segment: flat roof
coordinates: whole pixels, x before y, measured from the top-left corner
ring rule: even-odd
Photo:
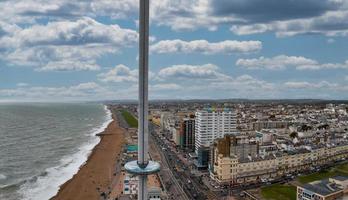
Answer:
[[[334,183],[332,183],[327,179],[321,181],[317,181],[307,184],[306,184],[301,187],[312,192],[316,193],[320,195],[325,196],[341,191],[343,190],[337,186],[340,186]]]

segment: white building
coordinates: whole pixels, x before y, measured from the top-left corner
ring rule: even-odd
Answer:
[[[137,176],[133,176],[127,173],[125,176],[124,180],[123,189],[123,194],[130,195],[132,195],[137,194],[138,190],[138,180],[139,180]]]
[[[205,110],[195,112],[196,119],[195,120],[195,135],[196,133],[195,142],[195,151],[198,155],[198,149],[201,147],[209,147],[215,139],[224,137],[224,135],[231,134],[237,134],[236,127],[236,113],[231,110],[227,109],[203,109]]]

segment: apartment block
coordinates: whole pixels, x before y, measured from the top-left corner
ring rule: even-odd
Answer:
[[[235,134],[237,133],[236,128],[236,113],[229,109],[213,109],[209,108],[211,109],[206,109],[199,111],[195,113],[196,118],[195,121],[195,151],[197,154],[200,147],[208,147],[212,144],[215,139],[224,137],[224,135]]]

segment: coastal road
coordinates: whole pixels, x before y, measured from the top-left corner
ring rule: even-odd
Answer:
[[[151,123],[149,123],[149,153],[152,159],[158,162],[160,162],[161,165],[161,169],[158,173],[158,174],[163,182],[163,188],[164,186],[167,192],[168,198],[168,199],[183,200],[187,200],[194,199],[190,194],[190,193],[185,192],[183,189],[185,182],[179,179],[175,176],[174,175],[170,167],[173,166],[169,164],[169,161],[166,155],[164,155],[162,148],[159,143],[158,138],[154,137],[157,135],[156,130],[156,126],[155,126]],[[128,110],[136,119],[135,115],[136,114]]]
[[[166,162],[170,172],[174,175],[175,179],[179,184],[187,196],[191,199],[221,199],[221,195],[220,197],[213,192],[208,189],[200,179],[200,178],[193,175],[189,169],[189,161],[184,162],[185,159],[181,156],[179,152],[177,152],[164,141],[160,138],[158,134],[159,130],[156,130],[151,124],[149,129],[151,134],[150,134],[152,139],[151,143],[156,143],[156,145],[159,149],[160,153]]]
[[[164,155],[163,154],[162,150],[158,145],[156,141],[155,142],[151,133],[149,136],[149,152],[153,160],[160,161],[161,165],[161,170],[158,174],[162,179],[164,182],[163,184],[167,191],[168,195],[168,199],[187,200],[191,199],[189,198],[188,198],[186,194],[183,190],[180,184],[172,172]],[[153,127],[149,128],[153,130]]]

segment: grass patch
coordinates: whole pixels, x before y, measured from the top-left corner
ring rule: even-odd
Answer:
[[[348,164],[342,164],[344,165],[340,165],[336,167],[337,169],[338,170],[344,173],[348,174]]]
[[[336,171],[335,170],[332,170],[328,171],[322,171],[314,173],[309,175],[303,176],[298,177],[299,182],[301,182],[303,184],[311,182],[328,178],[338,175]]]
[[[138,126],[138,120],[131,114],[127,111],[126,110],[122,110],[121,113],[123,117],[129,126],[129,127],[133,128],[137,128]]]
[[[314,173],[312,174],[298,177],[298,181],[303,184],[319,180],[325,179],[336,176],[348,176],[348,164],[343,164],[331,168],[331,169]]]
[[[264,199],[271,200],[296,200],[296,187],[287,185],[274,184],[274,185],[269,186],[261,188],[261,194]]]

